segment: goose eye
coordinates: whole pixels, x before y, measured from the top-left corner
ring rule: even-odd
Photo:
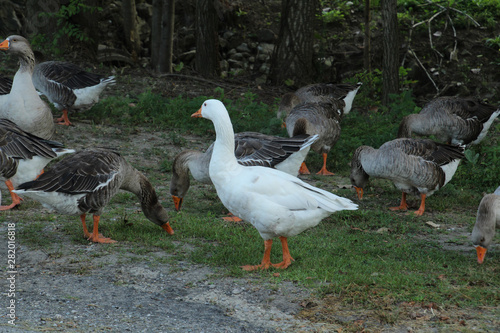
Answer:
[[[204,106],[207,106],[206,102],[205,104],[204,102]]]

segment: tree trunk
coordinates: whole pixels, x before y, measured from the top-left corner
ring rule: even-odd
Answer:
[[[124,25],[125,41],[131,53],[133,61],[136,62],[140,54],[141,47],[139,34],[137,24],[137,14],[136,9],[135,0],[123,0],[122,3],[123,25]]]
[[[161,35],[162,27],[161,29],[162,11],[162,5],[164,0],[153,0],[152,4],[151,43],[150,47],[151,53],[151,64],[150,62],[151,67],[155,72],[159,72],[160,50],[161,39]]]
[[[371,31],[370,27],[371,17],[371,10],[370,6],[371,6],[370,0],[365,0],[364,19],[365,28],[364,29],[364,53],[363,51],[364,66],[365,70],[369,73],[371,73]]]
[[[195,68],[203,77],[211,77],[218,76],[220,73],[219,41],[217,32],[218,24],[218,19],[215,8],[214,0],[196,0],[196,45]]]
[[[398,93],[399,89],[399,39],[397,15],[397,0],[381,0],[381,7],[383,27],[383,64],[382,75],[383,83],[382,102],[386,107],[390,101],[389,95]]]
[[[276,46],[271,60],[270,81],[275,84],[283,84],[285,81],[292,80],[295,85],[302,85],[310,82],[314,77],[313,57],[314,27],[319,4],[317,0],[283,0],[282,4],[280,28],[278,42]]]

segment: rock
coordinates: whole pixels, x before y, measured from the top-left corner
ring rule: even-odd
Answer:
[[[257,40],[262,43],[273,43],[275,40],[276,36],[272,30],[268,29],[263,29],[257,32]]]
[[[243,43],[239,45],[236,49],[237,51],[242,52],[250,53],[250,50],[247,44],[248,43]]]
[[[257,48],[259,52],[260,53],[268,55],[270,55],[273,53],[274,49],[274,44],[265,43],[261,43]]]

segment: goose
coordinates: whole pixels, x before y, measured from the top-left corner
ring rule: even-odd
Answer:
[[[20,66],[13,79],[12,86],[10,93],[0,96],[0,118],[5,118],[10,120],[17,124],[23,130],[44,139],[49,139],[53,136],[54,130],[54,125],[52,113],[49,105],[40,98],[33,84],[32,77],[35,64],[34,54],[28,41],[22,36],[13,35],[0,43],[0,50],[6,51],[19,57]]]
[[[234,131],[229,115],[223,103],[219,100],[211,99],[205,101],[197,112],[193,113],[191,117],[201,117],[211,120],[214,126],[216,134],[212,156],[209,166],[209,173],[219,198],[227,209],[243,219],[249,222],[256,228],[263,239],[265,248],[263,259],[259,265],[247,265],[241,267],[247,271],[272,267],[283,269],[287,268],[293,260],[288,247],[287,239],[317,225],[324,218],[337,211],[344,210],[356,210],[357,206],[351,200],[337,196],[329,192],[312,186],[296,177],[289,174],[275,169],[258,166],[244,166],[238,163],[234,153],[235,149]],[[283,253],[283,262],[276,264],[271,264],[270,257],[272,242],[275,237],[280,237]]]
[[[422,136],[427,136],[434,135],[436,139],[442,142],[454,144],[478,144],[486,135],[493,122],[500,114],[500,108],[470,98],[452,97],[447,96],[437,98],[427,103],[418,114],[412,114],[403,118],[400,124],[398,132],[398,137],[411,137],[413,133]]]
[[[342,109],[346,102],[338,100],[327,103],[301,103],[293,108],[285,120],[287,132],[291,138],[298,133],[305,133],[311,135],[319,135],[318,140],[312,144],[311,149],[316,152],[322,155],[323,159],[323,167],[316,173],[319,175],[333,175],[335,174],[327,170],[326,166],[328,153],[338,140],[341,132],[340,122],[342,114]],[[307,166],[303,163],[300,170],[300,174],[310,174]]]
[[[482,264],[484,260],[487,250],[495,235],[495,227],[500,227],[500,187],[498,187],[494,193],[488,194],[483,197],[479,205],[476,217],[476,221],[471,236],[472,243],[476,249],[478,263]]]
[[[2,163],[1,167],[3,170],[1,174],[10,193],[12,198],[12,204],[7,206],[0,206],[0,210],[8,210],[20,204],[21,200],[13,191],[16,185],[35,179],[42,171],[44,167],[51,161],[56,158],[65,154],[74,153],[74,149],[65,149],[61,143],[40,138],[22,130],[19,126],[7,119],[0,119],[0,150],[3,156],[0,159]]]
[[[294,92],[285,94],[282,98],[278,109],[277,116],[280,119],[287,116],[296,105],[307,102],[312,103],[324,102],[329,103],[341,100],[345,101],[342,114],[346,115],[351,111],[352,107],[353,101],[362,83],[358,82],[357,84],[341,83],[342,84],[326,83],[321,83],[311,84],[300,88]]]
[[[370,177],[381,178],[391,180],[398,189],[402,191],[402,199],[399,207],[391,207],[390,210],[407,210],[406,193],[420,195],[421,204],[415,215],[419,216],[423,215],[425,208],[425,199],[444,186],[451,180],[458,167],[460,161],[464,156],[464,147],[444,144],[425,139],[399,138],[385,143],[378,149],[368,146],[361,146],[356,149],[352,157],[350,179],[356,190],[359,199],[363,198],[363,191]]]
[[[133,193],[139,198],[144,215],[151,221],[160,226],[169,234],[175,233],[169,225],[169,219],[167,211],[160,204],[155,190],[147,177],[127,162],[118,152],[104,148],[87,148],[61,160],[35,180],[19,185],[15,191],[17,195],[30,197],[40,202],[46,207],[62,214],[73,215],[79,215],[83,226],[84,236],[92,242],[103,243],[116,243],[112,239],[104,237],[98,232],[98,225],[100,221],[100,217],[105,207],[120,189]],[[93,214],[93,230],[92,234],[88,232],[85,220],[87,212]]]
[[[36,89],[46,96],[50,102],[54,104],[57,109],[62,110],[63,115],[55,121],[59,124],[68,126],[72,125],[68,117],[68,110],[84,110],[90,108],[99,101],[99,97],[102,92],[107,86],[115,83],[114,76],[105,77],[101,75],[89,72],[74,64],[69,62],[55,61],[38,62],[34,68],[33,77],[33,83]]]
[[[239,163],[246,166],[255,165],[259,165],[274,168],[288,173],[292,175],[297,176],[301,164],[307,155],[311,144],[318,138],[318,136],[300,135],[290,138],[284,138],[262,134],[255,132],[244,132],[235,134],[235,155]],[[211,184],[209,173],[209,166],[214,146],[213,144],[204,152],[193,150],[185,150],[176,155],[173,162],[172,171],[172,176],[170,186],[170,193],[174,202],[175,210],[180,211],[183,199],[188,191],[190,184],[189,170],[194,179],[202,183]]]

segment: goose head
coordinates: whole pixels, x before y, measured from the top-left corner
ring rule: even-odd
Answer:
[[[208,119],[212,121],[223,116],[227,111],[224,105],[221,101],[214,99],[210,99],[205,101],[204,101],[200,109],[196,112],[191,115],[191,117],[200,118],[200,117]]]
[[[13,36],[10,36],[1,43],[0,44],[0,50],[8,51],[13,54],[23,54],[32,53],[31,47],[29,41],[25,38],[21,36],[15,35],[11,35]]]
[[[183,152],[175,156],[172,168],[172,176],[170,184],[170,192],[176,211],[180,211],[183,201],[183,199],[187,192],[190,186],[190,180],[186,158],[187,153]]]
[[[159,202],[155,191],[150,181],[141,183],[141,208],[145,216],[152,222],[158,225],[164,229],[168,233],[172,235],[175,233],[169,224],[169,217],[167,212],[163,206]]]
[[[484,260],[487,250],[495,235],[495,228],[497,217],[496,211],[500,205],[499,198],[496,194],[487,194],[482,199],[477,211],[476,220],[471,236],[472,245],[476,248],[478,264],[482,264]]]
[[[357,193],[358,199],[362,199],[364,191],[363,190],[366,186],[369,180],[369,176],[364,170],[360,158],[362,153],[366,146],[362,146],[357,148],[353,155],[351,162],[351,170],[350,177],[351,183],[354,187]]]

